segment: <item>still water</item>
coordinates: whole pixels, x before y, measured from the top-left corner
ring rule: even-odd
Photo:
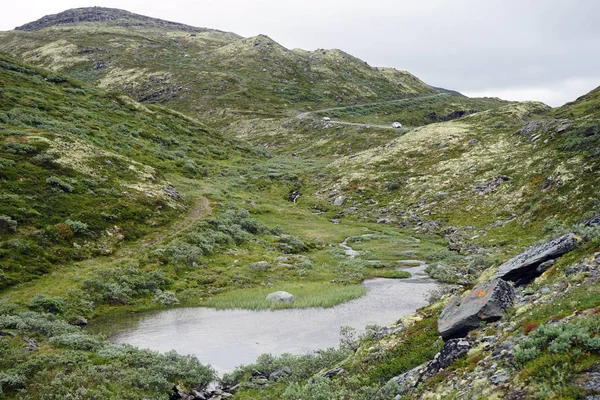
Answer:
[[[318,349],[338,346],[340,326],[351,326],[361,332],[366,325],[375,324],[385,326],[425,305],[429,292],[438,286],[424,273],[425,263],[418,267],[408,268],[413,277],[406,279],[374,279],[363,282],[368,292],[365,296],[329,309],[318,308],[253,311],[236,309],[230,310],[219,310],[208,308],[183,308],[119,317],[119,321],[105,321],[92,329],[106,333],[113,342],[129,344],[162,352],[174,350],[181,354],[194,354],[201,362],[210,364],[220,373],[232,371],[236,365],[252,363],[260,354],[267,353],[278,355],[285,353],[300,354]]]

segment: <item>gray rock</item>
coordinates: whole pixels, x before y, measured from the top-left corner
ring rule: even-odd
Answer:
[[[506,381],[510,378],[509,377],[508,373],[504,371],[500,371],[491,377],[490,380],[492,383],[497,385]]]
[[[268,379],[272,381],[280,379],[280,378],[288,376],[292,374],[292,372],[291,368],[287,366],[284,366],[270,373]]]
[[[76,318],[70,321],[69,324],[76,326],[86,326],[88,325],[88,321],[86,318],[82,317],[76,317]]]
[[[342,374],[346,371],[340,366],[333,368],[321,374],[321,376],[325,378],[329,378],[329,379],[335,376],[337,376]]]
[[[0,332],[0,337],[4,336],[8,336],[13,338],[16,337],[16,334],[11,332],[1,331]]]
[[[277,291],[266,296],[266,300],[268,301],[281,302],[293,302],[295,299],[293,295],[287,292],[283,291]]]
[[[539,275],[538,267],[547,261],[555,259],[571,251],[580,243],[573,233],[569,233],[547,243],[537,246],[531,247],[517,256],[501,265],[498,270],[496,277],[509,281],[513,281],[518,285],[526,284]]]
[[[297,190],[295,190],[289,193],[288,200],[291,202],[296,203],[300,196],[301,196],[301,192]]]
[[[437,374],[437,373],[451,365],[454,361],[463,356],[466,355],[471,348],[471,343],[465,339],[449,339],[444,345],[440,351],[428,365],[422,375],[422,377],[431,377]]]
[[[344,196],[339,196],[337,197],[336,197],[333,203],[334,206],[342,206],[344,203],[346,199],[346,197]]]
[[[585,226],[589,227],[596,226],[600,226],[600,215],[598,215],[596,216],[591,218],[587,221],[585,222]]]
[[[411,389],[415,387],[418,383],[420,379],[421,375],[421,370],[425,366],[421,365],[406,372],[390,379],[384,387],[382,391],[392,391],[393,395],[402,396],[406,394]]]
[[[506,309],[511,306],[515,298],[515,292],[512,286],[502,279],[495,279],[478,285],[465,297],[453,297],[438,318],[438,329],[440,334],[445,340],[459,337],[463,337],[470,331],[479,327],[482,321],[495,321],[500,319],[504,314]]]
[[[554,259],[550,259],[552,260],[549,260],[540,264],[536,269],[536,273],[540,275],[553,266],[556,262],[556,260]]]

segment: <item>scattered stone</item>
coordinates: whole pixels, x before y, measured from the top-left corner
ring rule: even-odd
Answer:
[[[537,246],[530,247],[525,251],[517,256],[501,265],[495,277],[514,282],[518,285],[528,284],[534,278],[539,276],[538,267],[547,261],[555,259],[573,250],[580,242],[573,233],[569,233],[547,243]]]
[[[386,387],[393,387],[394,395],[398,396],[402,396],[406,394],[411,389],[415,387],[419,382],[424,365],[421,365],[406,372],[402,374],[392,378],[387,382]]]
[[[346,197],[344,196],[339,196],[337,197],[336,197],[333,203],[334,206],[342,206],[344,203],[346,199]]]
[[[388,326],[382,328],[373,334],[372,339],[375,340],[379,340],[383,338],[394,334],[402,331],[406,329],[407,328],[401,325],[397,325],[392,327]]]
[[[506,381],[510,378],[509,377],[508,373],[504,371],[500,371],[491,377],[490,380],[493,384],[497,385]]]
[[[287,366],[284,366],[270,373],[268,379],[271,381],[277,380],[281,377],[283,377],[288,376],[292,374],[292,372],[291,368]]]
[[[493,191],[499,186],[510,179],[507,175],[499,175],[495,177],[491,180],[492,181],[477,184],[472,190],[474,192],[480,195],[484,195]]]
[[[281,302],[293,302],[295,299],[293,295],[287,292],[283,291],[277,291],[266,296],[266,300],[268,301]]]
[[[438,330],[443,339],[446,340],[453,338],[463,337],[470,331],[479,327],[481,322],[489,322],[499,320],[504,314],[506,309],[511,306],[515,298],[515,293],[513,287],[508,283],[501,279],[496,279],[477,285],[466,297],[453,297],[438,318]]]
[[[165,188],[163,190],[167,196],[174,200],[178,200],[182,197],[181,196],[180,192],[177,191],[172,184],[170,184]]]
[[[37,340],[29,338],[30,337],[24,336],[23,335],[23,340],[29,344],[25,347],[25,351],[34,352],[32,351],[37,351],[39,347],[39,344]]]
[[[478,139],[474,138],[468,141],[469,146],[470,145],[473,145],[478,143],[479,141]]]
[[[76,317],[76,318],[72,320],[69,322],[71,325],[78,326],[86,326],[88,325],[88,321],[86,318],[82,317]]]
[[[16,334],[12,332],[0,331],[0,337],[7,336],[12,337],[12,338],[16,337]]]
[[[298,199],[301,195],[300,191],[296,190],[294,190],[289,194],[288,199],[291,202],[296,203]]]
[[[321,374],[322,377],[330,379],[331,378],[342,374],[346,371],[340,366],[339,366],[325,372]]]
[[[585,226],[589,227],[596,226],[600,226],[600,215],[598,215],[594,217],[585,222]]]
[[[467,354],[471,348],[471,344],[467,339],[462,338],[458,339],[451,339],[446,342],[440,351],[428,365],[422,375],[422,377],[432,377],[442,370],[446,368],[454,362],[454,361]]]

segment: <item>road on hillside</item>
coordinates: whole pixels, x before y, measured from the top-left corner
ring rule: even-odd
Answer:
[[[313,114],[353,108],[365,107],[369,106],[390,104],[406,102],[412,100],[421,100],[443,96],[447,96],[447,93],[438,93],[438,94],[426,96],[408,98],[378,102],[354,105],[339,107],[303,112],[296,115],[295,118],[299,119],[303,119]],[[408,130],[410,129],[406,127],[400,128],[392,128],[391,125],[380,125],[356,123],[335,120],[325,121],[331,124],[365,127],[373,127],[383,129]]]

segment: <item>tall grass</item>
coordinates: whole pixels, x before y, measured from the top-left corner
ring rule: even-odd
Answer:
[[[309,282],[310,283],[294,284],[290,283],[276,284],[271,288],[254,288],[234,290],[208,299],[199,305],[221,309],[234,309],[236,308],[258,310],[269,309],[304,308],[319,307],[328,308],[360,297],[366,293],[366,289],[361,284],[345,285],[338,285],[329,283]],[[268,294],[280,290],[288,292],[294,295],[295,301],[290,303],[272,302],[265,299]]]

